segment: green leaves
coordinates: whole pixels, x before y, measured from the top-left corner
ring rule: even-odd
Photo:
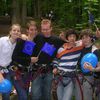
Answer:
[[[54,21],[55,25],[57,25],[62,28],[74,27],[78,29],[84,28],[88,26],[89,26],[88,21],[89,20],[88,15],[88,10],[93,14],[95,18],[95,22],[97,23],[97,26],[100,26],[100,7],[99,3],[100,5],[100,0],[27,0],[27,6],[26,4],[27,13],[27,17],[32,17],[38,19],[36,20],[40,20],[40,18],[46,16],[46,14],[50,14],[48,13],[52,10],[54,15],[53,18],[53,23]],[[12,0],[5,0],[7,1],[5,4],[4,0],[0,0],[0,16],[5,15],[6,11],[11,17],[13,15],[12,2]],[[21,5],[22,0],[18,0],[19,4],[20,4],[20,8],[22,8],[22,3]],[[91,27],[94,28],[94,26]]]

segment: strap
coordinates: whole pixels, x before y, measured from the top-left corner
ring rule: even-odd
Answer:
[[[7,68],[0,66],[0,72],[3,73],[8,73],[9,71]]]
[[[78,77],[79,76],[76,76],[76,80],[79,86],[81,94],[81,100],[84,100],[83,92],[80,81]]]
[[[73,52],[80,50],[84,49],[83,48],[83,46],[78,46],[80,47],[76,47],[68,50],[69,49],[64,49],[63,51],[57,54],[57,58],[59,58],[65,54]]]

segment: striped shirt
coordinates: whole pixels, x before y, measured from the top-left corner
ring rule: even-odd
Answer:
[[[70,49],[66,49],[63,47],[59,48],[58,52],[57,53],[57,58],[53,61],[53,65],[58,67],[59,70],[62,70],[66,72],[69,71],[70,72],[71,71],[75,71],[77,63],[81,54],[81,51],[83,48],[82,44],[81,46],[76,46]]]

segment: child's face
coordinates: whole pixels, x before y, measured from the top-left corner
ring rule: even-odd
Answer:
[[[68,39],[69,43],[75,43],[76,39],[76,35],[72,34],[68,36]]]
[[[30,26],[28,30],[27,29],[28,34],[35,35],[37,34],[37,30],[36,26]]]
[[[82,38],[82,42],[84,46],[87,46],[91,44],[92,43],[91,38],[90,36],[84,35]]]
[[[11,31],[10,32],[11,38],[15,39],[15,40],[21,36],[21,30],[20,26],[14,25],[13,24]]]

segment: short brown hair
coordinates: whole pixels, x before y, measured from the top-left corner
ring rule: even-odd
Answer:
[[[31,20],[27,23],[26,27],[28,30],[30,26],[34,26],[37,27],[37,23],[35,21]]]
[[[65,35],[67,39],[68,37],[68,36],[72,35],[72,34],[76,36],[77,40],[78,39],[78,35],[76,31],[77,30],[71,29],[67,29],[69,30],[65,31]]]
[[[92,37],[93,33],[94,32],[90,29],[85,29],[81,31],[80,39],[81,38],[84,36],[87,36]]]
[[[51,20],[47,19],[43,19],[41,22],[41,25],[50,24],[51,27],[52,25],[51,24]]]

